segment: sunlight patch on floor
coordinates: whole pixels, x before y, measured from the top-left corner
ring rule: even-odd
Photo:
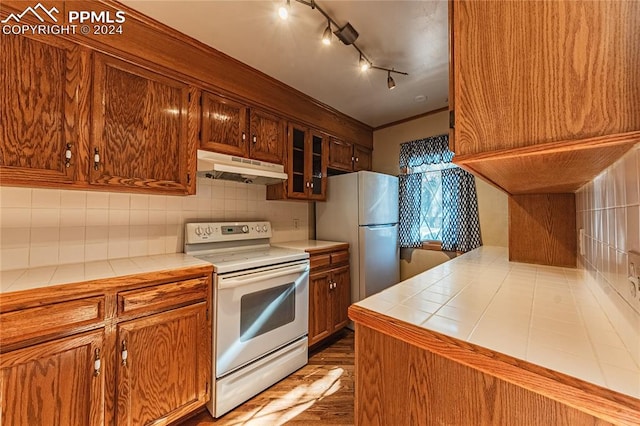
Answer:
[[[251,426],[264,425],[274,426],[277,425],[283,425],[314,405],[314,403],[338,391],[341,386],[340,378],[344,373],[344,369],[337,367],[331,369],[322,377],[309,384],[299,385],[281,397],[275,399],[240,418],[234,424]]]

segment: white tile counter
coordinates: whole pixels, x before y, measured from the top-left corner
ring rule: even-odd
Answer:
[[[209,263],[181,253],[170,254],[136,257],[79,263],[33,268],[0,271],[0,293],[4,293],[41,288],[58,285],[113,278],[130,275],[151,273],[192,267],[211,266]]]
[[[507,249],[498,247],[482,247],[398,284],[355,305],[427,329],[431,330],[566,374],[640,399],[640,314],[629,318],[632,335],[622,339],[590,288],[592,279],[586,271],[509,262]]]

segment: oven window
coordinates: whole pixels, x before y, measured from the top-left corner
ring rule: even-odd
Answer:
[[[240,330],[240,341],[244,342],[294,321],[295,317],[295,283],[291,283],[245,295],[241,297]]]

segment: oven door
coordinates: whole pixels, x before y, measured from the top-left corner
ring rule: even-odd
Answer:
[[[263,356],[307,334],[308,330],[308,294],[309,262],[305,260],[286,264],[227,274],[217,276],[218,295],[217,299],[216,354],[216,377],[220,378],[234,370]]]

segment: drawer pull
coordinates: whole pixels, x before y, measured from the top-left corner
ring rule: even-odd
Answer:
[[[125,339],[122,343],[122,349],[121,354],[122,362],[122,366],[127,366],[128,355],[127,346],[127,342]]]
[[[100,375],[101,371],[101,366],[100,349],[95,349],[94,360],[94,376],[96,377]]]

